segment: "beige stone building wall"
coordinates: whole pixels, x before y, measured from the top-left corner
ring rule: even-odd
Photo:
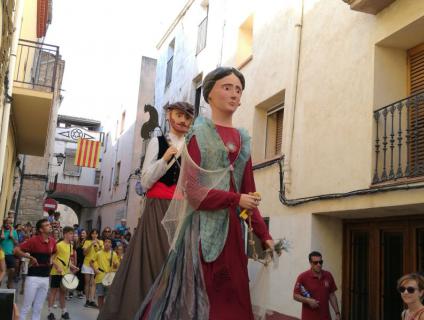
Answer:
[[[51,62],[57,57],[50,53],[42,52],[40,56],[40,73],[37,78],[45,77],[44,81],[37,79],[40,83],[49,84],[53,84],[53,75],[56,75],[53,94],[49,115],[47,134],[45,141],[44,156],[37,156],[25,155],[25,169],[18,215],[18,222],[30,222],[34,223],[38,220],[43,217],[43,202],[47,195],[48,181],[53,179],[51,175],[48,171],[49,162],[53,164],[54,142],[58,112],[62,98],[61,93],[61,88],[65,67],[65,62],[61,57],[59,48],[59,55],[57,58],[57,65]],[[20,39],[33,41],[42,43],[45,40],[37,38],[37,1],[25,0]],[[32,89],[39,91],[50,91],[50,88],[36,86]],[[32,63],[36,56],[34,56],[28,60],[28,64]],[[21,48],[23,52],[29,49]],[[56,72],[54,73],[54,67],[56,67]],[[19,68],[21,73],[23,68]]]
[[[2,5],[0,9],[0,24],[2,32],[0,48],[0,120],[1,122],[4,109],[5,102],[5,92],[7,89],[5,86],[5,79],[7,75],[10,56],[10,50],[13,31],[13,13],[14,1],[12,0],[2,2]],[[16,152],[13,129],[9,128],[7,138],[5,169],[3,173],[3,184],[2,191],[0,195],[0,218],[6,215],[10,208],[14,192],[15,191],[13,187],[15,171]],[[0,126],[0,133],[1,131],[1,124]]]
[[[291,159],[290,166],[285,162],[285,177],[289,179],[286,196],[291,199],[371,188],[374,158],[374,132],[373,110],[406,97],[406,49],[413,47],[424,40],[418,28],[401,39],[395,34],[404,32],[412,24],[423,19],[424,9],[422,2],[399,0],[376,16],[351,11],[342,1],[305,1],[301,36],[297,91],[294,102],[292,66],[295,60],[293,56],[285,61],[277,52],[269,53],[271,46],[258,31],[257,39],[264,39],[255,47],[252,61],[241,70],[254,88],[245,91],[243,101],[248,111],[238,114],[238,123],[249,128],[253,135],[254,162],[261,161],[264,127],[259,124],[263,120],[259,106],[279,90],[285,90],[283,144],[282,153]],[[343,219],[388,216],[423,213],[423,190],[400,191],[313,202],[292,208],[282,205],[278,200],[278,165],[269,168],[255,171],[255,176],[258,190],[266,190],[261,207],[263,214],[271,217],[271,232],[276,237],[283,235],[293,240],[295,250],[283,257],[279,268],[278,281],[272,282],[274,296],[272,306],[288,314],[299,315],[299,305],[290,301],[291,292],[297,273],[307,268],[307,252],[318,249],[324,253],[327,268],[333,273],[339,288],[343,289],[342,272]],[[281,77],[287,71],[289,77],[286,82],[270,72],[278,68]],[[274,42],[286,41],[286,33],[275,34]],[[281,51],[293,52],[292,43]],[[286,299],[280,299],[276,292],[285,292]],[[280,84],[273,91],[267,92],[267,88]],[[260,30],[261,19],[257,19],[256,28]],[[280,24],[285,19],[275,19],[274,24]],[[269,38],[270,30],[264,26],[265,33]],[[287,30],[289,34],[294,31],[292,25]],[[287,17],[288,11],[280,13]],[[418,205],[410,209],[408,205]]]
[[[235,116],[235,125],[247,128],[252,136],[252,158],[255,165],[284,156],[284,179],[285,195],[288,200],[339,193],[346,196],[331,200],[317,200],[293,206],[284,205],[280,200],[280,171],[278,162],[255,171],[256,186],[263,198],[260,208],[263,216],[270,217],[270,231],[275,238],[286,237],[292,242],[293,249],[282,256],[278,268],[272,271],[269,308],[291,316],[300,316],[301,305],[292,300],[292,291],[297,275],[308,268],[307,254],[314,249],[324,253],[325,268],[333,273],[337,284],[339,301],[346,286],[342,279],[344,263],[343,258],[344,224],[352,219],[398,217],[424,214],[424,191],[419,180],[411,184],[418,189],[371,193],[375,159],[375,123],[372,111],[408,97],[407,50],[424,42],[424,1],[397,0],[375,15],[351,10],[348,4],[340,0],[267,1],[266,5],[260,1],[211,1],[209,3],[209,22],[206,55],[199,58],[193,52],[193,36],[197,27],[192,17],[197,12],[200,1],[195,1],[184,16],[176,19],[177,23],[160,47],[156,84],[157,108],[174,96],[192,99],[190,84],[197,75],[206,74],[219,64],[239,67],[246,78],[246,89],[243,94],[242,105]],[[281,151],[273,156],[266,155],[267,111],[280,104],[284,109]],[[164,89],[168,45],[175,36],[176,47],[173,79],[168,89]],[[347,196],[348,191],[364,190],[363,195]],[[222,46],[221,55],[214,48]]]

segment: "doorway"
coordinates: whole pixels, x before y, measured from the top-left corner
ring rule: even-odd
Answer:
[[[344,228],[343,284],[343,311],[345,319],[356,320],[399,320],[403,305],[397,289],[397,281],[403,274],[411,272],[424,272],[424,216],[411,217],[376,219],[370,219],[358,221],[345,221]]]

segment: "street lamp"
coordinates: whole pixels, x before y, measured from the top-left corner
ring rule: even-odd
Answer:
[[[62,165],[66,157],[63,153],[56,153],[52,156],[55,157],[56,157],[57,163],[57,165],[54,165],[49,162],[48,161],[47,180],[46,185],[46,189],[45,189],[48,194],[55,192],[57,184],[58,177],[58,173],[56,172],[53,179],[51,181],[50,176],[50,167],[56,166],[58,167]],[[50,189],[50,185],[52,185],[52,189]]]
[[[57,161],[57,165],[60,166],[61,166],[66,157],[63,153],[57,153],[53,155],[56,157]]]

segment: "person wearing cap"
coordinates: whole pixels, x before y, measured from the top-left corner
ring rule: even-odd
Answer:
[[[169,245],[167,235],[161,223],[172,199],[176,188],[180,169],[180,155],[185,144],[185,136],[191,126],[194,116],[194,108],[191,104],[184,102],[176,102],[166,106],[166,119],[169,125],[169,132],[164,135],[152,138],[149,143],[146,152],[141,174],[141,182],[143,189],[147,191],[145,205],[135,233],[125,252],[125,257],[116,275],[108,294],[108,302],[100,311],[98,320],[117,319],[132,319],[140,304],[146,296],[150,288],[161,269],[169,250]]]
[[[121,235],[125,235],[129,230],[129,228],[127,226],[127,220],[124,218],[122,218],[121,221],[121,223],[116,225],[115,228],[119,233]]]

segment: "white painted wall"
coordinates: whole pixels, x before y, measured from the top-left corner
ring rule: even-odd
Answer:
[[[140,214],[140,205],[141,197],[135,193],[135,185],[137,178],[134,174],[137,169],[140,168],[141,160],[144,150],[144,143],[140,135],[142,124],[147,120],[147,116],[144,112],[144,105],[148,103],[153,105],[154,89],[154,80],[156,68],[156,60],[144,56],[141,60],[141,66],[138,104],[133,106],[122,106],[109,118],[104,127],[104,132],[108,138],[105,141],[106,145],[102,153],[100,194],[93,217],[94,222],[100,214],[102,221],[102,229],[106,226],[114,227],[122,218],[127,218],[127,224],[131,230],[137,225]],[[117,186],[113,182],[117,162],[121,161],[120,177]],[[125,119],[125,128],[123,133],[119,134],[121,115],[124,110],[126,114]],[[112,176],[112,185],[110,182]]]
[[[168,102],[179,100],[193,102],[193,81],[202,71],[204,76],[218,65],[235,66],[239,26],[253,13],[253,58],[241,69],[246,79],[246,89],[243,94],[240,110],[235,115],[235,125],[247,128],[252,135],[252,159],[256,163],[264,160],[263,145],[265,130],[264,110],[258,108],[260,104],[281,90],[285,90],[285,113],[283,137],[283,155],[288,152],[290,128],[294,126],[291,159],[291,182],[286,192],[289,199],[328,193],[343,192],[370,187],[374,158],[373,145],[373,109],[406,97],[406,50],[424,41],[423,30],[417,26],[424,20],[424,1],[398,0],[375,16],[354,11],[342,0],[304,0],[298,84],[294,83],[296,46],[295,41],[297,17],[301,10],[299,0],[270,0],[265,4],[261,1],[226,1],[210,0],[207,46],[199,55],[195,55],[198,23],[201,19],[200,0],[194,2],[161,46],[156,75],[155,104],[159,111]],[[269,308],[294,316],[300,316],[300,304],[292,301],[292,292],[296,276],[308,267],[307,254],[314,249],[321,250],[326,261],[325,268],[332,271],[341,293],[342,259],[342,219],[347,216],[339,212],[347,210],[385,208],[403,204],[423,204],[424,192],[417,190],[413,191],[371,195],[326,201],[319,201],[295,207],[283,206],[279,200],[279,169],[277,164],[267,168],[255,171],[256,187],[264,195],[260,208],[264,216],[270,216],[270,230],[275,238],[285,236],[294,243],[292,251],[282,256],[278,270],[273,273]],[[165,90],[165,82],[168,45],[175,37],[175,49],[172,83]],[[295,111],[294,123],[288,115]],[[392,210],[391,215],[403,214]]]

